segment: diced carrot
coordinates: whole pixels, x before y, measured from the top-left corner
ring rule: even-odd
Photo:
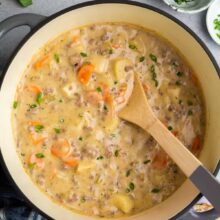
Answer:
[[[63,158],[69,157],[71,155],[72,151],[72,149],[69,143],[66,139],[60,139],[56,141],[55,141],[51,148],[51,153],[55,156],[62,159]]]
[[[45,141],[47,137],[41,135],[36,137],[36,135],[31,134],[32,143],[35,145],[37,145],[41,144]]]
[[[85,85],[88,84],[89,81],[95,68],[96,67],[92,64],[84,64],[80,69],[78,73],[78,77],[77,75],[79,81],[83,84]]]
[[[87,91],[86,97],[89,103],[93,105],[98,105],[99,102],[103,100],[102,94],[97,92],[98,91],[89,91],[88,93]]]
[[[121,46],[118,44],[112,44],[112,47],[115,49],[117,49]]]
[[[37,95],[37,94],[42,93],[42,90],[39,86],[35,85],[31,85],[28,87],[29,91],[30,91]]]
[[[70,167],[74,167],[78,166],[79,162],[75,159],[71,158],[66,159],[64,160],[64,164]]]
[[[44,160],[41,158],[37,158],[35,154],[31,154],[29,160],[29,164],[36,164],[37,167],[42,169],[43,167],[44,169],[45,164]]]
[[[178,131],[174,131],[172,132],[174,136],[177,136],[178,135]]]
[[[42,123],[38,121],[30,121],[29,124],[30,126],[34,126],[39,125]]]
[[[72,41],[73,43],[77,43],[79,41],[79,37],[80,36],[76,35],[72,37]]]
[[[152,167],[158,169],[162,169],[166,168],[168,161],[168,157],[166,153],[161,150],[155,155],[155,156],[152,162]]]
[[[110,93],[109,86],[107,84],[103,83],[101,83],[102,90],[103,98],[106,104],[111,105],[113,104],[113,99]]]
[[[192,144],[192,148],[191,148],[193,153],[197,153],[200,148],[201,142],[200,138],[198,137],[199,136],[195,137]]]
[[[49,56],[44,56],[44,57],[38,60],[34,65],[34,69],[38,70],[42,68],[43,66],[49,62]]]

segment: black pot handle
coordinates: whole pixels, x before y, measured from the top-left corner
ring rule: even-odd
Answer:
[[[24,14],[18,14],[10,17],[6,19],[1,22],[0,23],[0,38],[6,34],[9,31],[17,27],[21,26],[26,25],[30,27],[31,30],[33,28],[47,17],[44,16],[35,14],[26,13]]]
[[[31,30],[38,24],[46,18],[45,16],[36,14],[26,13],[24,14],[18,14],[10,17],[6,19],[1,22],[0,23],[0,39],[8,32],[13,29],[20,26],[29,26]],[[3,66],[0,65],[0,77],[2,74],[2,70]]]

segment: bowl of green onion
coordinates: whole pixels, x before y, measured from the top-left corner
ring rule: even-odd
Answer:
[[[210,6],[213,1],[214,0],[163,0],[165,3],[175,10],[179,12],[188,13],[196,13],[202,11],[206,9]]]

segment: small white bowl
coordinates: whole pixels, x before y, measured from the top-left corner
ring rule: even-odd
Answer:
[[[220,35],[220,31],[215,30],[214,27],[214,21],[217,17],[219,21],[220,20],[220,16],[217,15],[220,15],[220,0],[215,0],[208,10],[206,18],[206,22],[208,31],[210,35],[215,42],[220,45],[220,39],[217,35],[218,32]]]
[[[163,0],[165,3],[175,10],[179,12],[188,13],[197,13],[202,11],[208,8],[214,0],[194,0],[184,3],[178,4],[177,1],[173,0]]]

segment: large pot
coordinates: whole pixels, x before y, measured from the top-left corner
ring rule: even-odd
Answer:
[[[50,217],[56,219],[69,220],[67,219],[87,220],[96,219],[93,217],[83,216],[73,212],[55,203],[40,191],[25,172],[16,152],[16,147],[14,141],[11,120],[11,115],[12,105],[17,86],[22,74],[29,63],[33,55],[50,40],[64,32],[72,28],[94,23],[103,22],[125,22],[143,26],[157,32],[172,43],[187,59],[193,68],[201,84],[204,95],[206,110],[206,119],[207,123],[204,146],[199,158],[210,171],[213,171],[219,159],[220,153],[220,101],[219,97],[220,91],[219,70],[215,61],[210,52],[197,36],[188,28],[173,17],[158,9],[138,3],[125,3],[116,2],[96,1],[82,4],[68,8],[48,18],[35,27],[22,43],[17,50],[4,72],[4,77],[1,88],[0,97],[0,126],[2,133],[0,137],[0,141],[2,161],[17,187],[32,204]],[[152,219],[158,220],[169,219],[175,216],[189,204],[193,201],[198,194],[197,190],[189,180],[186,180],[182,186],[170,197],[160,204],[135,216],[125,217],[122,219],[133,219],[137,220]],[[24,18],[29,18],[21,15],[8,20],[0,25],[0,36],[5,32],[13,27],[24,23],[34,27],[33,19],[24,22]]]

